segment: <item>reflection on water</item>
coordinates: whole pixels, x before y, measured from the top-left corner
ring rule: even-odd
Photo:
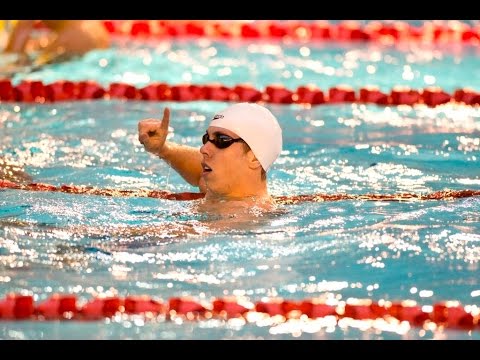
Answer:
[[[23,183],[28,183],[32,181],[32,177],[24,171],[22,167],[16,164],[8,162],[0,157],[0,180],[5,180],[14,182],[22,184]]]
[[[9,292],[33,292],[41,300],[56,292],[76,294],[83,299],[104,294],[132,295],[145,294],[164,299],[188,294],[205,300],[231,295],[255,301],[267,296],[298,300],[313,297],[325,297],[341,301],[352,298],[390,301],[412,299],[425,306],[453,299],[465,304],[478,304],[480,249],[480,197],[421,200],[420,196],[446,190],[480,190],[479,166],[480,108],[449,104],[431,108],[423,106],[384,106],[340,103],[317,106],[268,104],[283,128],[284,150],[268,174],[269,193],[276,197],[314,194],[347,195],[415,193],[419,197],[392,201],[368,201],[359,197],[342,197],[336,201],[283,203],[267,214],[252,206],[205,207],[202,200],[180,201],[152,198],[67,193],[0,190],[0,296]],[[371,43],[360,49],[357,44],[255,44],[238,42],[235,46],[209,40],[178,43],[132,44],[132,48],[94,52],[83,58],[56,65],[28,75],[49,82],[70,77],[75,81],[94,78],[106,85],[110,80],[129,79],[139,88],[146,81],[207,83],[220,80],[228,86],[252,80],[258,89],[279,80],[291,90],[308,82],[320,83],[324,90],[345,81],[356,88],[372,82],[388,92],[395,84],[421,88],[432,82],[449,92],[460,85],[478,86],[479,77],[471,77],[478,60],[477,50],[468,47],[454,54],[427,46],[383,47]],[[167,105],[171,110],[171,139],[178,143],[199,147],[206,120],[227,104],[213,101],[171,102],[105,100],[46,104],[0,103],[0,157],[12,166],[1,169],[0,177],[20,182],[34,181],[59,186],[63,184],[136,191],[166,190],[174,193],[195,191],[160,159],[145,153],[136,133],[138,119],[159,116]],[[409,328],[383,322],[333,321],[326,319],[280,322],[272,318],[249,322],[210,320],[194,322],[147,321],[117,318],[95,323],[51,323],[12,322],[0,327],[1,338],[211,338],[400,339],[479,339],[479,332]],[[15,82],[26,76],[16,74]]]

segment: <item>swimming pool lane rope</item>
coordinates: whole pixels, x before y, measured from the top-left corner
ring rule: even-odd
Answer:
[[[480,40],[480,27],[454,20],[446,21],[424,21],[422,25],[416,26],[404,21],[383,22],[379,21],[370,21],[363,25],[360,21],[347,20],[334,23],[326,20],[308,21],[297,20],[285,21],[271,20],[253,21],[184,20],[105,20],[104,25],[109,32],[113,34],[138,38],[149,37],[164,38],[187,37],[208,37],[220,40],[245,39],[251,41],[263,39],[272,39],[307,42],[346,41],[376,42],[388,44],[400,42],[420,42],[424,44],[439,43],[455,43],[478,44]]]
[[[198,101],[260,102],[278,104],[323,105],[342,103],[375,104],[385,106],[407,105],[411,106],[418,105],[433,107],[444,104],[457,104],[465,106],[480,106],[480,93],[468,87],[458,88],[451,94],[438,87],[427,87],[423,89],[413,89],[407,86],[395,86],[388,92],[381,91],[379,87],[374,85],[366,85],[357,90],[347,85],[336,86],[323,90],[314,84],[307,84],[299,86],[293,90],[279,84],[268,85],[263,89],[259,89],[250,84],[238,84],[231,87],[216,83],[202,84],[171,84],[160,82],[154,82],[142,87],[136,87],[130,84],[116,82],[104,87],[93,80],[77,81],[61,80],[50,83],[44,83],[39,80],[24,80],[14,86],[9,78],[0,79],[0,102],[50,103],[64,101],[113,99],[153,101],[175,101],[179,102]]]
[[[145,197],[172,200],[186,201],[199,199],[204,197],[204,193],[192,192],[186,192],[174,193],[163,190],[148,190],[144,189],[128,190],[102,188],[98,188],[90,186],[64,185],[57,186],[49,184],[37,183],[20,184],[6,180],[0,180],[0,189],[11,189],[29,191],[41,191],[104,196],[115,197]],[[446,190],[425,194],[408,193],[386,194],[362,194],[358,195],[346,194],[313,194],[282,196],[273,196],[278,204],[295,204],[303,202],[318,202],[348,200],[389,201],[414,201],[437,200],[450,200],[476,196],[480,196],[480,190],[473,190],[466,189],[462,190]]]
[[[185,320],[198,321],[215,318],[222,319],[242,318],[247,322],[254,322],[273,316],[278,323],[296,319],[301,320],[327,318],[337,321],[348,319],[371,321],[382,319],[391,324],[399,324],[406,322],[413,327],[421,327],[432,330],[436,327],[469,331],[480,330],[480,308],[475,305],[463,305],[456,301],[445,301],[427,305],[420,305],[415,300],[392,301],[349,298],[345,301],[316,298],[300,300],[288,300],[281,298],[263,298],[259,301],[253,302],[244,299],[233,297],[218,298],[210,300],[198,300],[192,297],[173,297],[165,301],[145,295],[132,295],[124,297],[103,295],[79,302],[75,294],[63,294],[57,293],[40,302],[34,301],[34,295],[28,295],[10,293],[0,300],[0,321],[49,321],[56,320],[97,321],[118,316],[142,315],[147,318],[168,321],[180,317]]]

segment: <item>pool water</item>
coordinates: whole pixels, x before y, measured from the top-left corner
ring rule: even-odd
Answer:
[[[427,305],[450,299],[478,306],[480,293],[479,274],[480,246],[480,197],[425,201],[373,201],[355,200],[281,205],[278,212],[249,219],[233,218],[220,228],[215,217],[194,212],[197,201],[181,201],[10,190],[0,190],[0,294],[29,291],[42,300],[57,292],[73,293],[84,300],[106,292],[121,296],[145,294],[166,300],[178,296],[190,296],[206,300],[233,295],[256,301],[268,296],[296,300],[320,296],[344,300],[349,298],[398,300],[411,299]],[[313,106],[267,104],[283,127],[284,151],[267,175],[271,195],[430,193],[443,190],[480,189],[480,108],[446,104],[434,108],[401,106],[397,107],[357,104],[337,104]],[[142,41],[119,38],[112,49],[94,52],[69,63],[49,65],[40,71],[18,75],[12,80],[39,79],[45,81],[94,79],[103,85],[120,81],[142,86],[153,81],[205,83],[219,81],[229,86],[249,81],[259,88],[279,82],[291,88],[313,82],[324,89],[344,82],[356,88],[372,83],[388,90],[399,83],[422,89],[433,81],[448,92],[465,85],[480,89],[478,51],[470,47],[448,48],[407,46],[385,47],[372,44],[282,44],[272,41],[222,43],[210,40]],[[165,106],[171,107],[171,141],[198,147],[210,117],[229,103],[212,101],[174,102],[99,100],[46,104],[0,103],[0,155],[24,167],[37,183],[90,185],[101,188],[166,190],[174,192],[197,192],[157,157],[145,152],[137,137],[137,122],[143,118],[160,117]],[[385,327],[370,323],[333,324],[325,321],[242,323],[216,319],[178,322],[116,318],[93,322],[0,322],[0,338],[10,339],[480,339],[479,331]],[[130,230],[152,226],[159,231],[140,233]]]

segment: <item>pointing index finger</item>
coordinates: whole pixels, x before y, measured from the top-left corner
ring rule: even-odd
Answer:
[[[161,128],[166,132],[168,132],[169,123],[170,119],[170,111],[168,107],[167,106],[164,110],[163,119],[162,118]]]

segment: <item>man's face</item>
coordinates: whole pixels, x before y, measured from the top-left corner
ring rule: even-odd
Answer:
[[[203,157],[202,162],[202,166],[203,170],[202,175],[208,190],[218,195],[235,197],[244,195],[242,192],[248,182],[251,175],[248,165],[247,152],[245,152],[243,141],[234,142],[226,148],[218,148],[212,141],[208,141],[199,149]],[[239,138],[239,136],[233,132],[219,127],[210,126],[207,130],[208,138],[212,140],[216,138],[226,141]]]

